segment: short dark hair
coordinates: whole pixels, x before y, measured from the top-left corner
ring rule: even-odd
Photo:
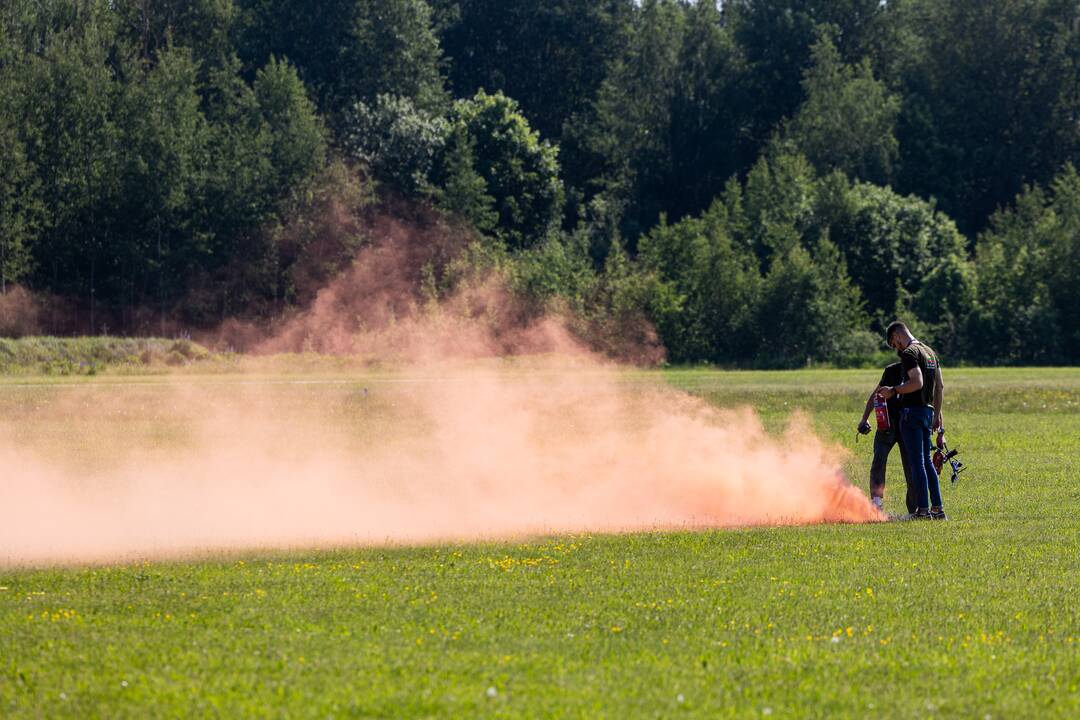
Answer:
[[[886,328],[886,342],[890,341],[894,334],[899,331],[910,332],[906,324],[900,321],[894,321]]]

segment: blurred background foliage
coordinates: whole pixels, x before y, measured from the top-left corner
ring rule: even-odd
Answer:
[[[473,249],[463,258],[504,269],[514,290],[535,312],[564,311],[593,346],[617,354],[651,323],[672,362],[772,367],[878,362],[886,358],[879,332],[893,318],[905,319],[950,362],[1055,364],[1080,361],[1080,326],[1074,308],[1080,282],[1080,8],[1070,0],[732,0],[721,3],[668,0],[325,0],[7,0],[0,9],[0,315],[0,334],[27,332],[6,298],[17,288],[66,311],[37,311],[39,332],[157,335],[179,327],[210,327],[228,318],[266,319],[305,302],[368,242],[372,214],[409,218],[435,213]],[[452,292],[452,272],[433,285],[435,292]]]

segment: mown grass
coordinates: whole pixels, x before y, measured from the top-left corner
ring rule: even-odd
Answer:
[[[1079,516],[1080,370],[965,369],[947,373],[946,424],[970,469],[944,495],[951,522],[551,537],[530,542],[328,551],[299,550],[96,568],[0,570],[0,717],[274,716],[279,717],[881,717],[1070,718],[1080,716]],[[849,447],[848,476],[865,488],[870,443],[851,443],[863,402],[879,373],[871,371],[807,371],[780,373],[665,372],[668,381],[720,405],[753,403],[771,428],[780,428],[795,407],[805,410],[820,433]],[[22,378],[0,386],[0,411],[38,395],[99,382],[92,378],[49,384]],[[381,379],[347,377],[336,383],[298,387],[332,396]],[[899,462],[892,463],[890,509],[899,511]]]

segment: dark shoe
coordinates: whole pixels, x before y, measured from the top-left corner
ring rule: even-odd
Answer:
[[[929,512],[930,518],[934,520],[949,520],[946,514],[942,508],[932,508]]]
[[[924,508],[919,508],[913,513],[908,514],[904,519],[907,520],[930,520],[932,517],[928,509]]]

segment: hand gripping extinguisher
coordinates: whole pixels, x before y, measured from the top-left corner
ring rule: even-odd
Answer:
[[[879,392],[874,395],[874,400],[873,404],[878,430],[887,430],[891,427],[887,405],[886,401]]]

